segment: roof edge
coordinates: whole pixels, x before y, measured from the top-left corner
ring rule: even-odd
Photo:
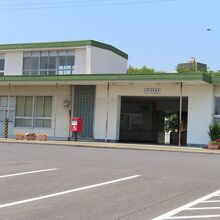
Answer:
[[[126,59],[128,59],[128,54],[127,54],[124,52],[111,45],[103,43],[98,41],[92,40],[82,40],[80,41],[72,41],[52,42],[42,42],[30,43],[10,44],[0,44],[0,51],[9,50],[35,49],[48,48],[57,48],[72,47],[89,46],[93,46],[108,50],[109,50],[122,57]]]
[[[161,73],[155,74],[122,74],[117,73],[113,74],[81,74],[67,75],[35,76],[22,76],[24,75],[16,76],[0,76],[0,82],[9,82],[24,81],[28,82],[37,81],[45,81],[43,82],[52,81],[85,81],[146,81],[150,82],[155,81],[167,81],[165,82],[172,81],[180,82],[185,81],[195,81],[197,80],[209,83],[211,83],[211,80],[209,76],[205,74],[172,74],[168,73],[160,74]]]

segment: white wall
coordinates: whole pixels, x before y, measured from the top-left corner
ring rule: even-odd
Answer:
[[[197,86],[193,85],[191,86],[183,86],[183,96],[188,96],[188,129],[187,138],[188,144],[207,144],[209,140],[208,131],[208,127],[212,120],[213,108],[213,89],[212,85],[203,85]],[[120,113],[120,96],[152,96],[144,94],[144,88],[161,88],[161,94],[153,95],[154,96],[180,96],[180,88],[178,84],[145,84],[147,85],[134,86],[136,85],[118,86],[110,85],[110,99],[109,112],[108,135],[108,140],[119,140]],[[94,139],[104,139],[105,135],[106,107],[106,96],[107,98],[106,87],[108,86],[97,86],[96,95],[96,106],[94,132]]]
[[[106,124],[107,108],[107,86],[96,86],[96,99],[95,108],[94,129],[94,139],[105,139]],[[118,140],[119,138],[119,130],[120,110],[121,101],[120,103],[120,97],[112,94],[112,88],[111,86],[109,91],[110,97],[109,101],[108,120],[108,128],[107,139],[112,140]]]
[[[100,73],[126,73],[127,69],[127,60],[124,58],[116,54],[111,51],[95,47],[92,47],[91,52],[91,72],[99,74]]]
[[[214,108],[214,102],[213,85],[209,85],[205,86],[188,86],[185,88],[188,95],[189,93],[188,108],[188,129],[187,140],[188,144],[207,144],[210,140],[208,134],[208,128],[211,123],[213,118]]]
[[[86,49],[84,48],[77,48],[79,49],[75,49],[75,73],[78,74],[83,74],[87,73],[87,68],[86,66],[87,64],[86,61],[87,63],[86,58]]]
[[[5,70],[4,75],[22,75],[23,56],[23,52],[19,51],[20,52],[17,51],[13,52],[8,52],[4,53],[5,55]]]
[[[107,90],[106,92],[107,86],[96,86],[96,92],[95,105],[94,124],[94,138],[97,139],[105,139],[105,132],[107,109]],[[113,138],[114,140],[114,137]]]
[[[92,63],[92,47],[90,46],[86,46],[86,72],[87,74],[91,74],[92,72],[92,66],[90,65],[92,65],[91,61]]]
[[[214,95],[216,96],[220,96],[220,85],[215,85],[214,88]]]
[[[52,127],[48,129],[49,128],[41,128],[43,129],[37,128],[32,129],[30,128],[16,128],[14,129],[14,133],[19,132],[33,132],[37,134],[44,133],[51,137],[53,137],[55,131],[55,135],[57,139],[67,139],[69,134],[69,115],[68,108],[64,107],[63,102],[66,99],[70,100],[71,98],[71,90],[70,86],[24,86],[11,86],[10,93],[11,96],[52,96]],[[2,86],[0,88],[0,96],[2,96],[7,95],[8,87]],[[55,108],[56,108],[56,128],[54,132],[55,122]],[[56,104],[57,108],[55,105]]]

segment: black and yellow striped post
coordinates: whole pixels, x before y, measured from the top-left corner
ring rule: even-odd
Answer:
[[[5,119],[4,124],[4,138],[8,138],[8,129],[9,119]]]

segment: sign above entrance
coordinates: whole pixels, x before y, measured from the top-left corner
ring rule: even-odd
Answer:
[[[160,88],[144,88],[144,94],[160,94],[161,90]]]

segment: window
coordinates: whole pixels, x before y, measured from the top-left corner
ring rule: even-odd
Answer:
[[[15,97],[14,96],[10,96],[9,101],[9,104],[8,102],[8,96],[0,96],[0,108],[7,108],[8,107],[8,103],[10,108],[11,107],[15,107]]]
[[[34,127],[46,128],[50,128],[51,126],[52,108],[52,97],[47,97],[39,96],[35,98],[35,108]]]
[[[40,57],[40,75],[47,75],[48,65],[48,56],[44,56]]]
[[[59,56],[59,60],[58,73],[61,74],[71,74],[73,73],[74,65],[74,56]]]
[[[32,127],[32,121],[33,113],[32,115],[33,97],[31,96],[18,96],[16,99],[16,113],[15,126],[18,127]]]
[[[38,75],[39,67],[39,57],[32,57],[31,60],[31,75]]]
[[[220,122],[220,97],[215,97],[215,122]]]
[[[23,75],[29,75],[29,74],[31,71],[31,58],[29,57],[24,57],[23,60]]]
[[[5,65],[4,54],[0,54],[0,75],[4,75],[4,67]]]
[[[65,74],[73,74],[74,72],[75,60],[74,50],[65,50],[63,51],[44,51],[26,52],[24,53],[23,62],[23,75],[46,75]]]
[[[8,101],[8,96],[0,96],[0,122],[2,122],[6,119],[7,115],[9,118],[9,122],[14,122],[14,116],[15,110],[14,112],[15,104],[15,97],[11,96],[10,95],[9,102]],[[9,113],[7,110],[9,106]]]
[[[215,97],[215,115],[220,115],[220,97]]]
[[[51,128],[52,114],[52,97],[50,96],[35,96],[37,97],[29,96],[18,96],[16,99],[16,113],[15,126],[18,127],[28,127],[35,128],[33,127],[42,128]]]

